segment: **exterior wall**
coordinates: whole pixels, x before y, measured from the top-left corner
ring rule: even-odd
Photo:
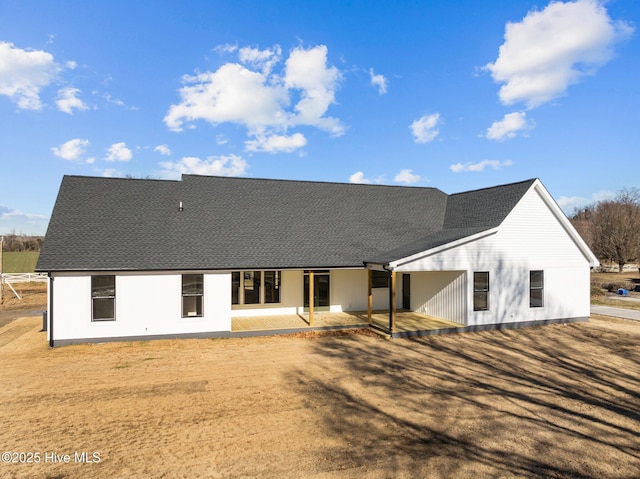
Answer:
[[[333,270],[331,273],[331,300],[332,306],[331,311],[366,311],[368,307],[368,270]],[[372,288],[372,308],[375,310],[385,310],[389,308],[389,288]],[[402,291],[401,276],[397,274],[396,289],[396,299],[397,307],[401,307],[402,303]]]
[[[432,254],[415,257],[397,267],[396,271],[438,271],[461,270],[466,272],[466,325],[477,325],[583,317],[589,317],[589,262],[535,189],[531,189],[524,197],[496,232],[480,239]],[[473,272],[488,271],[490,276],[489,311],[473,311]],[[529,274],[530,270],[544,270],[544,308],[529,308]],[[429,298],[432,290],[423,284],[421,293],[418,284],[412,286],[412,296]],[[425,312],[429,309],[424,305]]]
[[[143,273],[115,273],[116,279],[115,321],[91,321],[91,277],[90,273],[81,275],[63,274],[55,275],[53,291],[53,309],[49,308],[53,315],[53,340],[62,340],[108,338],[209,333],[231,330],[230,311],[231,281],[229,273],[214,273],[204,274],[203,317],[182,318],[181,274]]]
[[[368,275],[367,270],[361,269],[330,270],[330,312],[355,311],[366,311],[368,304]],[[276,304],[232,305],[231,317],[240,317],[300,314],[304,314],[304,272],[300,270],[282,271],[281,302]],[[389,299],[389,288],[374,288],[372,292],[373,298],[373,309],[388,309]],[[402,305],[402,288],[400,275],[399,274],[396,289],[397,308]]]
[[[270,304],[231,305],[231,317],[238,317],[302,314],[303,282],[303,270],[297,270],[289,271],[283,270],[281,280],[280,303]],[[228,302],[231,303],[231,293],[229,293]],[[232,288],[229,284],[229,292]]]
[[[411,310],[423,314],[437,317],[461,324],[466,324],[467,301],[467,276],[465,271],[445,271],[443,272],[421,272],[411,273]]]

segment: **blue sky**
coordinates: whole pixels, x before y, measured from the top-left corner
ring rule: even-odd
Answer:
[[[177,179],[183,173],[436,187],[450,193],[539,177],[565,211],[613,195],[623,187],[640,187],[640,46],[639,41],[640,3],[635,0],[536,3],[520,0],[435,2],[232,1],[56,1],[0,0],[0,149],[0,233],[44,234],[63,175],[126,176]]]

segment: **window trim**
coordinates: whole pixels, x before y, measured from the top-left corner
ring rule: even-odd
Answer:
[[[245,306],[250,307],[282,304],[282,270],[241,270],[239,271],[231,271],[231,303],[232,307],[237,306]],[[258,302],[246,303],[245,298],[245,273],[253,273],[255,278],[256,272],[260,277],[260,281],[258,285],[259,291]],[[277,302],[266,302],[266,283],[265,281],[266,273],[272,272],[276,273],[277,280],[278,300]],[[234,302],[234,288],[237,287],[237,302]],[[234,278],[239,280],[234,286]]]
[[[95,322],[116,321],[116,275],[91,275],[91,321]],[[101,300],[111,300],[113,304],[113,317],[107,318],[95,318],[95,309],[94,304],[96,299]],[[94,282],[98,278],[113,278],[113,295],[101,296],[97,296],[94,291],[95,287]]]
[[[262,271],[262,290],[263,300],[264,304],[281,304],[281,294],[280,294],[282,283],[282,275],[281,271],[277,270]],[[277,301],[267,301],[267,273],[273,273],[273,290],[277,295]]]
[[[473,311],[490,311],[490,273],[487,271],[479,271],[473,273]],[[482,275],[486,275],[486,288],[478,288],[476,285],[476,275]],[[476,303],[476,294],[484,294],[486,299],[485,298],[486,307],[479,307]]]
[[[204,317],[204,274],[200,273],[183,273],[181,276],[181,317],[184,319],[196,318],[200,318]],[[185,276],[200,276],[201,291],[194,293],[185,293]],[[190,314],[185,314],[185,298],[195,298],[200,298],[200,314]]]
[[[529,279],[529,308],[543,308],[545,304],[544,295],[544,270],[530,270]],[[541,285],[534,287],[532,281],[532,275],[538,272],[541,276]],[[541,293],[539,299],[541,304],[533,304],[534,299],[532,293],[534,291],[538,291]]]

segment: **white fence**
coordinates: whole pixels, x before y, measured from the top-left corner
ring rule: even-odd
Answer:
[[[19,300],[23,299],[13,287],[12,284],[17,283],[40,282],[47,282],[48,278],[46,274],[38,273],[0,273],[0,297],[3,297],[5,283]]]
[[[48,281],[47,275],[43,273],[2,273],[1,276],[2,283],[10,284],[15,283],[40,282],[44,282]]]

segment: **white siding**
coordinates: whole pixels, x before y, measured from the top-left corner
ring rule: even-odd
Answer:
[[[366,311],[368,307],[368,274],[367,270],[333,270],[331,278],[331,295],[332,311]],[[372,308],[375,310],[384,310],[389,308],[389,288],[372,288]],[[397,275],[396,282],[396,297],[397,307],[400,307],[402,302],[402,292],[401,275]]]
[[[303,270],[298,270],[288,271],[282,271],[280,298],[280,303],[270,304],[233,305],[231,313],[232,317],[245,317],[258,316],[281,315],[302,314],[303,282]],[[231,294],[228,301],[231,302]]]
[[[367,290],[368,286],[368,272],[363,269],[330,270],[330,312],[355,311],[366,311],[368,304]],[[298,314],[304,314],[304,274],[302,270],[282,271],[281,304],[232,305],[231,317],[241,317]],[[389,309],[389,288],[376,288],[372,290],[373,300],[373,309]],[[396,290],[397,308],[402,305],[402,292],[401,275],[397,276]]]
[[[467,315],[467,325],[489,324],[583,317],[589,317],[589,262],[552,212],[536,189],[532,189],[522,199],[496,232],[480,239],[432,254],[419,255],[398,266],[397,271],[432,271],[465,270]],[[473,312],[473,271],[488,271],[490,275],[490,311]],[[545,306],[541,308],[529,308],[529,274],[530,270],[543,270],[545,285]],[[419,294],[428,298],[430,289],[420,293],[412,284],[412,295]]]
[[[461,324],[465,324],[467,307],[466,280],[466,271],[446,271],[444,272],[421,272],[411,273],[411,309],[419,313],[433,316]]]
[[[230,273],[216,273],[204,274],[204,290],[203,317],[193,318],[181,318],[181,274],[146,274],[116,273],[116,304],[115,321],[91,321],[91,275],[56,275],[54,280],[53,303],[53,340],[83,339],[156,335],[171,335],[230,331]]]

